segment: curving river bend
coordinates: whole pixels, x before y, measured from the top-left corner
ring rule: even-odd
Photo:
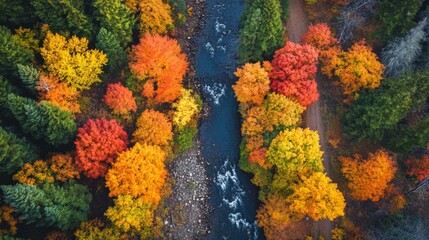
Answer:
[[[237,49],[239,41],[238,36],[240,19],[244,6],[244,0],[206,0],[207,6],[206,24],[196,40],[199,47],[195,60],[196,73],[202,82],[203,99],[209,103],[211,110],[209,116],[203,120],[200,129],[200,138],[203,150],[203,157],[208,163],[208,176],[214,181],[211,185],[211,197],[210,202],[214,209],[211,216],[211,232],[205,239],[231,239],[235,240],[248,239],[263,239],[263,234],[258,228],[255,220],[256,210],[259,204],[257,197],[257,188],[250,183],[250,176],[241,171],[238,167],[240,136],[240,117],[238,111],[238,105],[231,87],[237,79],[233,74],[237,66]]]

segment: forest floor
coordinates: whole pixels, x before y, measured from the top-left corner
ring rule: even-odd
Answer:
[[[321,111],[321,105],[320,100],[309,106],[305,114],[305,124],[310,129],[318,132],[321,149],[324,152],[323,157],[323,164],[328,176],[332,179],[333,177],[327,142],[325,135],[325,130],[323,118]],[[290,0],[289,11],[290,13],[286,27],[288,40],[296,43],[300,42],[301,36],[307,32],[308,25],[307,16],[305,12],[305,5],[304,0]],[[318,236],[323,236],[327,239],[331,239],[331,234],[332,224],[328,219],[314,222],[313,238],[318,240]]]
[[[197,140],[194,147],[182,153],[178,153],[168,168],[173,184],[172,188],[173,192],[165,201],[166,210],[166,214],[162,214],[163,228],[163,235],[169,239],[197,239],[201,238],[209,233],[209,215],[211,209],[209,203],[208,179],[205,168],[205,164],[202,158],[200,145]],[[199,89],[198,85],[200,84],[196,76],[194,65],[194,60],[197,49],[197,46],[194,40],[204,25],[205,13],[205,0],[186,0],[188,9],[191,9],[191,14],[184,25],[178,26],[172,36],[178,40],[190,63],[188,72],[184,80],[184,85],[195,90]]]

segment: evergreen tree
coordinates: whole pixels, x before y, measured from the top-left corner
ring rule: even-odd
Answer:
[[[281,18],[281,8],[279,0],[251,0],[248,4],[243,15],[242,29],[240,32],[240,44],[238,52],[241,58],[242,62],[252,62],[261,61],[272,57],[274,51],[283,46],[284,42],[283,36],[284,30]]]
[[[13,39],[11,31],[5,26],[0,26],[0,74],[1,74],[7,77],[16,76],[17,78],[18,74],[17,64],[27,64],[31,59],[31,55],[26,49],[22,47]]]
[[[115,35],[110,32],[104,28],[101,28],[97,36],[97,39],[96,48],[103,51],[107,56],[108,60],[107,66],[109,70],[110,71],[114,71],[116,69],[120,68],[125,63],[127,59],[127,55],[125,51],[121,47],[119,42]]]
[[[13,86],[1,75],[0,76],[0,113],[2,113],[7,112],[8,104],[8,94],[15,93],[17,93],[18,90]]]
[[[93,27],[92,24],[84,12],[84,1],[76,0],[31,0],[31,4],[35,9],[35,13],[43,22],[48,24],[50,28],[53,32],[59,32],[66,35],[69,33],[82,37],[83,36],[90,40]]]
[[[33,21],[34,16],[32,7],[27,0],[16,0],[12,1],[8,0],[0,0],[0,25],[6,25],[10,27],[16,28],[20,26],[32,24],[34,20]]]
[[[415,23],[413,20],[421,6],[421,0],[380,0],[378,4],[378,17],[382,24],[381,25],[378,31],[379,35],[382,40],[386,42],[396,37],[403,37],[406,33]]]
[[[24,138],[19,138],[14,134],[10,132],[6,131],[0,127],[0,173],[4,173],[11,174],[17,171],[26,163],[31,163],[38,159],[38,152],[36,148],[29,142]]]
[[[31,65],[27,65],[17,64],[18,72],[21,80],[21,84],[29,91],[34,94],[36,94],[37,93],[36,88],[37,85],[39,80],[40,75],[36,68],[35,68]]]
[[[42,101],[37,106],[34,100],[12,94],[8,94],[8,105],[15,118],[20,124],[24,131],[31,134],[36,139],[43,139],[48,143],[56,146],[69,143],[76,136],[76,124],[73,119],[71,112],[62,110],[58,107],[47,101]]]
[[[188,14],[187,11],[187,6],[185,0],[170,0],[169,3],[169,4],[171,7],[172,11],[175,15],[175,19],[176,23],[180,23],[181,24],[185,22]]]
[[[93,3],[97,11],[97,20],[100,21],[101,27],[104,28],[113,34],[120,43],[122,47],[126,47],[132,40],[132,30],[134,27],[136,21],[133,14],[127,6],[123,4],[121,0],[97,0]]]
[[[15,208],[20,217],[28,224],[35,223],[40,226],[53,226],[62,230],[65,230],[77,227],[81,222],[86,221],[89,210],[89,205],[92,199],[87,187],[73,182],[69,182],[62,187],[57,186],[53,184],[45,184],[40,188],[30,185],[17,184],[13,186],[7,185],[0,186],[3,192],[4,201],[9,205]]]

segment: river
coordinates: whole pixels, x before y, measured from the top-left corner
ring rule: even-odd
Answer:
[[[206,0],[207,5],[206,18],[206,23],[197,40],[199,46],[195,60],[196,72],[202,84],[203,99],[210,104],[210,115],[202,121],[200,129],[200,139],[203,150],[203,157],[208,163],[208,175],[213,181],[210,189],[211,195],[210,202],[214,209],[211,216],[211,233],[205,238],[214,240],[225,239],[239,240],[244,239],[263,239],[262,231],[257,226],[255,219],[256,211],[259,205],[257,198],[257,188],[251,184],[249,175],[241,171],[238,167],[240,137],[240,116],[238,112],[238,105],[231,87],[237,79],[233,74],[237,66],[237,52],[240,17],[244,7],[244,1],[238,0]]]

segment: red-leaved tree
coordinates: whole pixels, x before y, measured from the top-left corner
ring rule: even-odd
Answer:
[[[103,101],[108,107],[112,109],[114,114],[126,114],[131,111],[135,112],[137,109],[137,107],[135,99],[132,95],[132,93],[129,89],[125,87],[120,83],[113,83],[115,84],[110,84],[108,85],[106,93],[103,99]]]
[[[427,177],[429,176],[429,155],[424,155],[421,160],[415,158],[411,158],[406,161],[405,163],[407,167],[407,174],[410,176],[415,176],[419,182],[423,180]]]
[[[173,102],[176,99],[181,95],[182,83],[183,76],[185,75],[188,65],[185,54],[181,53],[181,49],[177,41],[166,36],[161,36],[157,34],[153,35],[147,33],[144,37],[140,39],[140,43],[133,47],[130,57],[129,65],[131,72],[135,75],[137,79],[145,81],[143,88],[143,95],[157,103]]]
[[[287,42],[283,48],[276,51],[272,63],[272,70],[269,75],[271,79],[271,89],[274,91],[284,95],[296,101],[305,107],[318,100],[319,95],[317,91],[317,84],[315,80],[315,74],[317,70],[316,64],[318,57],[317,51],[311,45],[302,45],[291,42]]]
[[[122,126],[114,120],[107,120],[103,118],[94,120],[90,119],[86,122],[84,126],[78,129],[77,141],[75,141],[76,149],[76,153],[75,164],[87,177],[92,178],[104,177],[111,164],[116,158],[120,152],[126,150],[128,143],[128,137]]]
[[[334,38],[330,28],[326,23],[319,23],[314,25],[310,25],[306,34],[302,36],[302,42],[305,44],[311,45],[312,46],[318,50],[322,50],[339,41],[335,38]]]

